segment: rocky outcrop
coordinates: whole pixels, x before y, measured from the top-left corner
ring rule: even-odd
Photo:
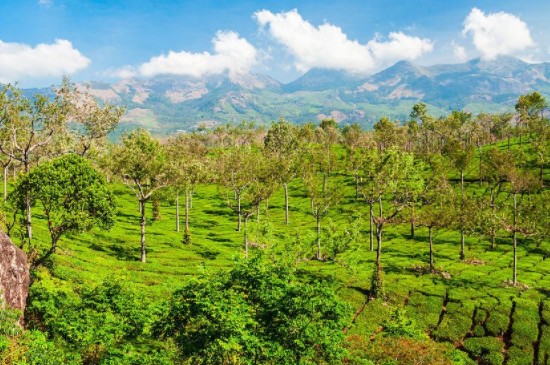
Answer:
[[[29,280],[30,280],[26,254],[20,249],[12,244],[11,240],[4,232],[0,232],[0,304],[2,308],[7,307],[24,311],[28,294]]]

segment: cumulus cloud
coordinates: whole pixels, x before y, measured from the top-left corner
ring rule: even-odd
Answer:
[[[274,13],[267,10],[257,11],[254,16],[261,27],[268,30],[269,34],[278,42],[285,46],[287,50],[295,59],[295,65],[298,70],[305,71],[314,67],[345,70],[354,73],[369,73],[380,69],[398,60],[407,59],[411,60],[433,50],[433,44],[431,40],[412,36],[399,32],[391,32],[386,41],[379,36],[363,45],[355,40],[349,39],[340,27],[327,23],[316,26],[303,19],[296,9],[288,12]]]
[[[458,45],[457,45],[453,43],[452,46],[454,55],[457,60],[462,62],[467,60],[467,53],[465,47]]]
[[[197,77],[228,72],[232,75],[246,73],[257,63],[257,50],[246,39],[242,38],[235,32],[221,32],[220,30],[212,41],[214,46],[214,53],[205,52],[199,53],[193,53],[184,51],[178,52],[171,51],[167,54],[154,57],[137,68],[137,73],[146,77],[162,74],[186,75]],[[130,69],[122,69],[121,72],[125,72],[129,74]]]
[[[477,8],[473,8],[464,21],[463,35],[471,34],[473,39],[473,43],[476,48],[481,54],[482,58],[489,60],[494,59],[500,55],[512,55],[516,52],[523,50],[534,45],[529,29],[526,23],[519,18],[511,14],[503,12],[485,14],[484,12]]]
[[[67,40],[58,39],[52,44],[39,44],[34,47],[25,44],[4,42],[0,40],[0,82],[15,82],[30,78],[53,77],[58,77],[68,74],[72,74],[87,67],[91,61],[74,48],[71,42]]]

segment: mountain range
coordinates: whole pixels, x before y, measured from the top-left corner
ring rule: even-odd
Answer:
[[[221,75],[198,78],[167,75],[146,79],[130,78],[113,83],[89,82],[90,92],[100,100],[124,106],[128,109],[123,119],[122,128],[145,127],[159,134],[168,134],[177,131],[194,129],[201,125],[209,127],[227,123],[235,123],[245,120],[254,121],[258,124],[266,124],[281,117],[299,124],[310,121],[315,122],[325,118],[332,118],[339,123],[358,123],[367,128],[384,116],[394,119],[406,120],[413,105],[420,101],[426,102],[432,115],[442,115],[458,109],[474,112],[503,112],[512,110],[519,95],[535,90],[550,97],[550,63],[529,64],[512,57],[501,57],[491,61],[476,59],[460,64],[436,65],[425,67],[406,61],[401,61],[382,71],[367,77],[354,75],[341,71],[318,69],[312,69],[294,81],[283,84],[267,76],[257,74],[237,75]]]

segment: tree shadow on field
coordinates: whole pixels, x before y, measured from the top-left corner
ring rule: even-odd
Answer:
[[[206,248],[202,248],[204,249],[200,251],[196,251],[197,254],[203,258],[209,260],[214,260],[219,256],[220,252],[218,251],[211,250]]]
[[[236,214],[231,211],[232,210],[226,209],[217,209],[211,208],[213,209],[206,209],[202,211],[203,213],[216,216],[232,216]]]
[[[122,261],[136,261],[140,259],[136,253],[139,251],[135,248],[125,247],[121,245],[111,244],[113,245],[108,246],[108,247],[117,259],[118,259]]]

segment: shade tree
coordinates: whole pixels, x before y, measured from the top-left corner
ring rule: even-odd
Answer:
[[[32,263],[33,267],[39,266],[56,251],[59,239],[67,233],[81,233],[96,227],[107,229],[113,226],[116,211],[115,198],[107,185],[104,177],[92,167],[90,162],[77,155],[69,154],[36,166],[27,174],[21,176],[17,181],[10,198],[21,210],[25,210],[27,194],[30,194],[32,204],[39,204],[46,219],[48,230],[51,240],[49,249]]]
[[[33,162],[38,160],[40,154],[51,141],[57,131],[63,130],[67,115],[67,109],[61,97],[50,98],[42,94],[36,94],[32,100],[27,99],[21,90],[9,84],[0,89],[0,134],[3,138],[0,142],[0,152],[9,158],[20,163],[25,173],[29,172]],[[32,239],[32,219],[30,194],[27,193],[25,215],[26,238],[30,243]]]
[[[112,146],[110,153],[110,169],[113,174],[121,178],[124,183],[133,191],[138,201],[140,216],[140,227],[141,262],[146,262],[146,204],[152,197],[155,192],[169,185],[170,181],[169,168],[167,162],[167,155],[165,149],[157,139],[151,136],[149,132],[143,129],[137,129],[123,136],[120,144]]]

